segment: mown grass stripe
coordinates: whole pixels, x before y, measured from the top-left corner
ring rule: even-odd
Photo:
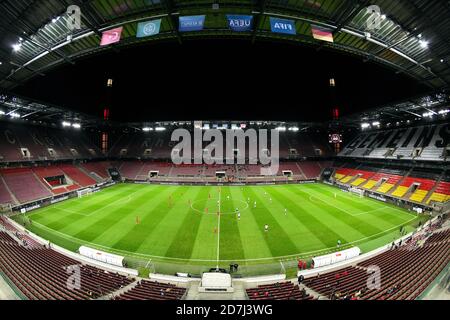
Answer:
[[[352,216],[352,215],[340,210],[335,204],[331,204],[331,202],[322,201],[322,204],[320,204],[321,209],[326,209],[327,216],[331,218],[340,220],[344,224],[349,228],[356,230],[365,236],[369,236],[383,231],[383,230],[372,224],[366,219],[356,216]],[[321,194],[317,191],[310,190],[309,195],[316,196],[320,197]],[[308,194],[304,191],[297,188],[288,192],[293,192],[297,193]],[[328,222],[326,219],[324,222]],[[333,214],[329,213],[333,212]]]
[[[221,199],[222,199],[222,212],[227,213],[221,216],[221,228],[220,230],[223,236],[221,236],[220,241],[220,259],[244,259],[245,257],[244,251],[238,225],[236,214],[229,214],[236,210],[231,192],[229,187],[223,187]]]
[[[201,235],[199,230],[203,219],[211,219],[215,221],[214,216],[210,216],[195,211],[191,214],[186,214],[175,236],[171,241],[165,255],[171,257],[175,257],[187,259],[191,258],[193,255],[195,245],[198,237],[202,236],[207,238],[206,243],[201,239],[202,247],[209,248],[214,252],[212,253],[200,252],[199,256],[205,254],[202,259],[214,259],[215,249],[215,243],[211,236],[212,232],[212,227],[209,231],[209,235],[204,233]],[[211,187],[206,187],[201,190],[193,200],[201,207],[207,202],[208,193],[210,193],[212,189]]]
[[[262,234],[266,244],[273,256],[279,256],[284,255],[288,252],[296,252],[297,248],[288,235],[273,217],[269,210],[264,206],[262,200],[252,187],[244,189],[245,196],[250,198],[250,211],[253,215],[258,225],[258,231]],[[269,230],[267,233],[264,229],[265,224],[269,224]],[[254,203],[255,199],[257,203],[254,209]]]
[[[141,197],[142,203],[133,211],[127,215],[131,225],[131,227],[122,232],[122,236],[116,237],[116,241],[113,245],[114,248],[135,252],[153,231],[166,215],[169,208],[169,198],[179,187],[174,188],[167,186],[158,186],[158,188],[154,190],[151,197]],[[136,225],[136,219],[139,218],[140,223]]]

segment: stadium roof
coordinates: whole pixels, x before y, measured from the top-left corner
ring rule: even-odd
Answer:
[[[0,120],[26,121],[30,123],[41,125],[59,125],[63,122],[72,124],[78,124],[84,128],[91,127],[96,128],[106,123],[99,118],[62,107],[14,95],[5,94],[0,93]]]
[[[0,88],[11,89],[35,76],[44,76],[47,70],[64,63],[73,64],[78,58],[106,50],[117,50],[121,47],[151,41],[171,40],[182,42],[186,39],[202,37],[211,38],[247,38],[251,41],[272,39],[283,41],[293,41],[320,49],[329,48],[361,57],[365,60],[384,64],[412,77],[434,89],[447,88],[450,82],[450,1],[408,0],[373,0],[259,0],[245,1],[229,0],[217,1],[195,0],[137,0],[133,1],[117,0],[48,0],[44,1],[24,0],[5,0],[0,2]],[[227,13],[253,14],[255,18],[254,30],[249,32],[234,32],[229,30],[225,17]],[[205,29],[199,32],[179,33],[177,27],[179,15],[207,14]],[[292,19],[296,21],[297,36],[289,36],[270,32],[269,16]],[[136,38],[137,22],[153,18],[162,18],[160,35],[143,39]],[[101,32],[117,26],[124,26],[121,43],[111,46],[99,47]],[[73,4],[78,5],[82,13],[82,28],[73,33],[67,26],[68,18],[67,7]],[[311,24],[333,29],[334,43],[315,40],[311,32]],[[374,23],[373,16],[367,9],[369,5],[377,5],[381,9],[380,24]]]
[[[63,122],[69,125],[78,124],[83,128],[100,128],[105,126],[119,128],[128,128],[140,130],[146,127],[152,128],[159,127],[191,127],[196,121],[154,121],[132,122],[104,121],[102,118],[76,111],[63,107],[15,95],[8,94],[0,92],[0,120],[13,121],[24,121],[38,125],[57,126],[61,125]],[[207,125],[212,128],[217,125],[221,128],[231,128],[232,125],[241,126],[241,124],[256,126],[275,128],[276,127],[283,128],[287,131],[300,131],[324,125],[319,123],[307,122],[262,121],[232,120],[208,120],[206,121],[201,121],[201,125]]]
[[[407,125],[416,121],[449,121],[450,115],[450,95],[445,92],[440,92],[411,98],[407,100],[389,104],[361,112],[355,113],[345,117],[338,121],[335,125],[340,126],[348,126],[359,127],[362,125],[368,128],[379,128],[381,124],[384,127],[392,125]]]
[[[347,128],[361,128],[361,124],[367,124],[369,128],[379,128],[380,124],[384,127],[392,125],[407,125],[420,121],[435,122],[444,121],[448,122],[450,118],[450,96],[447,92],[430,94],[416,97],[406,100],[351,114],[336,121],[315,122],[295,121],[278,121],[256,120],[252,121],[244,120],[210,120],[202,121],[202,125],[209,125],[212,129],[215,124],[220,128],[230,128],[234,125],[238,126],[242,124],[253,127],[282,128],[286,131],[300,131],[328,127],[333,130],[339,130]],[[104,127],[127,128],[140,130],[144,128],[167,127],[191,127],[196,121],[151,121],[133,122],[105,121],[99,117],[72,110],[68,108],[39,101],[32,99],[0,92],[0,120],[26,121],[30,123],[55,126],[64,122],[72,124],[76,123],[85,128],[100,128]]]

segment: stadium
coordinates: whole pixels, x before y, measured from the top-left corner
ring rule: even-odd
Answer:
[[[446,1],[255,0],[249,1],[117,0],[57,1],[8,0],[0,2],[0,205],[0,300],[248,300],[255,301],[292,300],[448,300],[450,275],[450,90],[450,4]]]

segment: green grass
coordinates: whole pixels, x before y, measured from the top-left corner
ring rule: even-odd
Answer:
[[[157,272],[199,272],[208,267],[226,266],[231,262],[238,262],[248,274],[255,274],[280,271],[280,260],[295,267],[295,259],[325,254],[336,250],[336,243],[340,239],[344,248],[356,245],[366,252],[390,242],[399,236],[400,226],[404,225],[411,231],[421,218],[404,210],[378,201],[349,194],[327,185],[316,184],[263,186],[203,186],[199,187],[126,184],[121,184],[80,199],[76,198],[31,212],[27,217],[32,220],[32,224],[27,226],[33,232],[57,244],[74,251],[81,245],[86,245],[126,256],[131,265],[140,269],[157,266]],[[237,207],[242,214],[239,221],[234,211]],[[269,232],[264,231],[264,224],[269,224]],[[23,217],[17,215],[16,220],[21,221]],[[140,223],[136,225],[136,217],[140,218]]]

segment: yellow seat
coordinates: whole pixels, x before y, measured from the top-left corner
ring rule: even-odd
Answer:
[[[410,187],[400,186],[392,193],[393,196],[401,198],[402,197],[405,195],[409,188]]]
[[[350,181],[353,177],[354,176],[347,176],[345,177],[340,180],[342,183],[346,183]]]
[[[387,183],[383,183],[377,190],[378,192],[382,193],[386,193],[395,185]]]
[[[363,186],[362,187],[369,190],[373,188],[376,184],[378,182],[374,180],[370,180]]]
[[[450,200],[450,196],[448,195],[437,193],[433,193],[429,199],[428,198],[427,204],[433,201],[437,202],[441,202],[442,203],[446,202]]]
[[[428,191],[424,190],[417,190],[411,195],[410,200],[421,203],[427,195],[428,193]]]
[[[339,180],[343,178],[344,177],[346,176],[338,173],[335,174],[335,179]]]
[[[367,180],[363,178],[359,178],[357,179],[351,183],[354,186],[359,186]]]

